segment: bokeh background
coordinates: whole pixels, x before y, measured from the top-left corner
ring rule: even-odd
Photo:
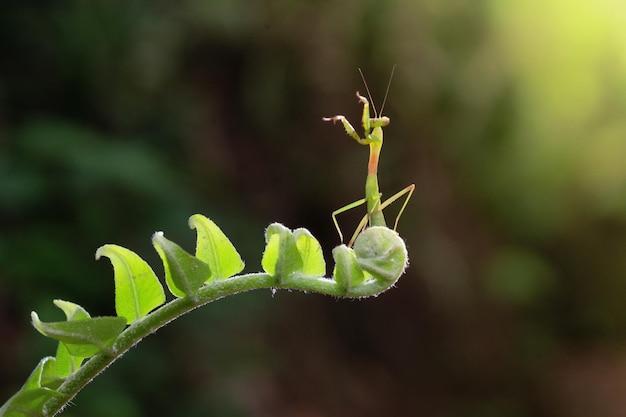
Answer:
[[[239,249],[250,271],[259,271],[264,228],[273,221],[312,230],[328,254],[339,243],[329,212],[362,196],[367,152],[320,117],[341,113],[357,123],[361,111],[353,92],[364,89],[356,68],[362,67],[377,105],[382,100],[392,66],[398,64],[384,113],[393,121],[386,130],[380,170],[381,189],[387,196],[413,182],[417,189],[398,227],[408,244],[412,265],[397,287],[374,299],[350,301],[316,295],[262,290],[224,299],[192,313],[145,340],[80,393],[64,416],[293,416],[552,417],[626,416],[626,102],[626,4],[620,0],[573,1],[483,0],[318,0],[108,0],[6,1],[0,15],[0,403],[16,390],[42,356],[54,353],[54,343],[37,334],[29,323],[29,312],[36,309],[44,320],[63,319],[51,302],[55,297],[80,303],[95,315],[113,314],[112,268],[107,261],[94,262],[94,251],[104,243],[117,243],[137,252],[163,273],[149,240],[156,229],[191,251],[196,235],[185,224],[190,214],[201,213],[215,220]],[[354,228],[362,211],[341,216],[343,230]]]

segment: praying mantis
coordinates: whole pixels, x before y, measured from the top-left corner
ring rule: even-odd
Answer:
[[[359,67],[359,72],[363,80],[369,100],[363,96],[357,91],[356,93],[359,103],[363,104],[362,123],[364,131],[364,137],[360,137],[349,121],[342,114],[330,117],[323,117],[323,121],[341,122],[347,134],[360,144],[369,146],[369,157],[368,168],[365,186],[365,198],[355,201],[332,212],[333,222],[343,243],[343,236],[337,220],[338,215],[366,203],[367,212],[361,220],[348,244],[351,248],[358,235],[369,226],[380,226],[387,227],[383,211],[388,206],[405,195],[407,196],[395,220],[394,231],[396,230],[399,220],[409,201],[415,188],[415,184],[409,185],[386,200],[382,201],[382,194],[379,190],[378,177],[378,164],[383,142],[383,127],[389,125],[390,119],[382,114],[395,69],[394,65],[391,74],[380,112],[376,111],[365,77]],[[370,117],[370,101],[375,117]]]

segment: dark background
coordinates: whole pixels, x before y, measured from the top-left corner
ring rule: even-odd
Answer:
[[[626,36],[626,6],[614,1],[387,0],[338,2],[305,0],[117,0],[3,1],[0,17],[0,403],[16,391],[42,355],[54,354],[54,343],[37,334],[29,323],[29,311],[36,310],[44,320],[62,320],[62,313],[51,304],[54,297],[79,303],[94,315],[114,314],[111,264],[92,259],[99,245],[116,242],[137,252],[163,274],[149,237],[157,230],[192,251],[196,235],[185,225],[190,214],[203,213],[222,227],[246,260],[246,271],[259,271],[264,229],[271,221],[309,229],[323,243],[329,264],[331,248],[339,243],[330,216],[332,210],[362,197],[368,152],[320,117],[344,113],[357,125],[361,109],[353,93],[363,88],[357,69],[362,67],[377,104],[381,103],[392,66],[398,64],[384,113],[393,120],[386,130],[380,170],[381,190],[388,196],[414,181],[417,189],[399,225],[410,251],[411,267],[395,288],[374,299],[351,301],[310,294],[261,290],[221,300],[192,313],[145,340],[79,394],[63,416],[421,416],[425,417],[626,416]],[[350,234],[363,210],[341,216],[344,233]]]

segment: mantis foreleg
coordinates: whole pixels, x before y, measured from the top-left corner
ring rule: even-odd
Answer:
[[[347,134],[359,143],[363,145],[369,144],[369,140],[360,137],[354,128],[348,120],[342,115],[338,115],[331,117],[324,117],[323,120],[326,121],[330,121],[334,122],[339,121],[342,123]]]

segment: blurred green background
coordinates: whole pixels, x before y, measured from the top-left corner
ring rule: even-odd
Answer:
[[[222,300],[196,311],[144,341],[79,394],[63,416],[290,416],[557,417],[626,416],[626,118],[626,5],[623,1],[377,0],[335,2],[304,0],[113,0],[5,1],[0,16],[0,403],[16,391],[41,356],[54,353],[54,345],[29,326],[29,312],[36,309],[44,320],[63,319],[51,302],[54,297],[77,302],[94,314],[113,314],[113,288],[111,264],[93,259],[97,246],[113,242],[135,250],[163,274],[149,237],[157,229],[192,251],[195,235],[185,224],[190,214],[201,213],[216,221],[242,253],[249,271],[259,271],[264,227],[274,221],[311,230],[329,254],[338,241],[329,212],[362,196],[368,152],[320,117],[343,113],[357,124],[361,109],[353,93],[363,89],[357,68],[362,67],[377,104],[381,102],[392,65],[398,64],[384,113],[390,117],[380,168],[381,189],[387,196],[413,182],[417,189],[398,227],[408,244],[412,265],[397,287],[373,300],[349,301],[299,293],[258,291]],[[362,211],[341,216],[344,231],[354,228]]]

